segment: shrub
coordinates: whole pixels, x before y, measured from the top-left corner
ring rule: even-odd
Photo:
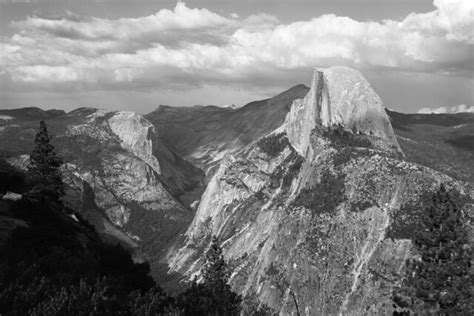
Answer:
[[[281,133],[277,134],[273,134],[260,139],[257,143],[257,145],[263,152],[272,157],[276,156],[277,155],[283,151],[289,144],[288,138],[286,137],[286,133]]]

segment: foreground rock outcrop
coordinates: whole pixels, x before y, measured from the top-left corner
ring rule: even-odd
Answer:
[[[234,290],[245,296],[254,297],[282,314],[296,314],[296,303],[300,311],[306,315],[337,314],[379,314],[390,313],[392,308],[391,291],[401,280],[405,260],[411,256],[410,234],[415,227],[421,192],[434,190],[440,183],[447,183],[467,199],[472,199],[472,190],[469,186],[423,166],[407,162],[403,158],[389,121],[379,98],[359,73],[353,70],[339,67],[316,72],[311,89],[304,99],[294,101],[283,125],[235,153],[225,157],[206,188],[193,221],[186,233],[186,240],[168,255],[171,269],[191,277],[199,272],[202,263],[202,255],[213,235],[218,236],[232,269],[231,283]]]

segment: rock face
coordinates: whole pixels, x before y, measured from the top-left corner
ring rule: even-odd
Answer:
[[[161,106],[156,110],[145,117],[155,125],[163,140],[168,147],[207,173],[227,154],[235,153],[258,138],[263,136],[282,125],[293,101],[306,95],[308,88],[303,85],[298,85],[273,97],[269,99],[250,103],[240,108],[221,108],[213,106],[199,106],[184,108],[177,107]]]
[[[152,137],[156,135],[155,127],[143,117],[133,112],[118,112],[108,119],[108,125],[114,134],[118,136],[121,141],[121,144],[123,148],[131,152],[136,156],[149,165],[157,174],[161,174],[160,166],[158,160],[153,154],[153,144]]]
[[[231,285],[235,291],[258,300],[283,315],[295,315],[297,309],[304,315],[331,315],[392,314],[391,291],[399,284],[404,271],[404,263],[412,254],[410,238],[417,225],[421,192],[434,190],[441,182],[459,192],[467,210],[472,206],[473,191],[471,186],[441,173],[454,159],[448,158],[433,169],[423,166],[425,160],[415,156],[423,144],[436,155],[453,150],[435,151],[447,139],[426,132],[450,127],[454,144],[468,153],[472,127],[472,117],[462,119],[456,115],[435,116],[418,114],[409,116],[391,112],[389,120],[381,100],[359,72],[343,67],[316,70],[310,89],[300,84],[271,99],[255,102],[238,109],[196,106],[191,108],[161,107],[144,117],[131,112],[107,112],[83,108],[68,113],[27,109],[0,111],[0,153],[8,162],[20,168],[26,163],[37,128],[37,120],[46,119],[57,149],[64,158],[64,179],[67,184],[67,202],[95,225],[103,238],[120,243],[136,251],[150,262],[155,278],[168,268],[189,279],[200,272],[203,255],[213,235],[218,236],[231,269]],[[460,173],[471,154],[459,155],[454,150],[455,156],[464,162],[453,167]],[[407,157],[403,154],[392,131],[391,120]]]
[[[405,261],[411,254],[410,234],[416,227],[416,217],[420,207],[420,193],[433,190],[441,183],[447,183],[468,200],[474,196],[471,187],[423,166],[402,160],[399,147],[380,100],[359,73],[351,69],[337,67],[323,71],[316,71],[311,89],[304,99],[294,101],[283,125],[222,160],[205,191],[193,221],[187,231],[185,240],[168,255],[170,268],[189,277],[199,273],[203,254],[213,235],[219,238],[226,258],[232,268],[231,283],[234,290],[245,296],[255,297],[281,314],[296,315],[296,303],[300,312],[306,315],[339,314],[384,314],[392,312],[391,291],[401,280]]]
[[[130,249],[134,249],[139,256],[150,260],[156,276],[160,259],[168,244],[184,231],[192,219],[193,214],[189,207],[186,192],[195,190],[201,183],[204,175],[201,171],[178,157],[163,145],[153,125],[142,116],[131,112],[106,112],[94,109],[84,108],[50,117],[30,110],[8,113],[14,118],[5,123],[0,139],[2,149],[7,150],[8,161],[18,167],[24,166],[28,160],[24,154],[29,154],[37,127],[37,118],[46,119],[50,131],[54,136],[53,141],[56,148],[64,159],[63,171],[64,181],[67,185],[65,201],[69,206],[78,211],[95,226],[100,235],[106,240],[120,243]]]
[[[290,141],[294,147],[300,154],[304,154],[308,147],[310,132],[316,127],[334,128],[339,126],[356,134],[363,134],[371,136],[371,142],[377,147],[386,150],[400,151],[396,138],[381,100],[359,71],[345,67],[334,67],[324,70],[315,70],[310,90],[304,99],[295,101],[286,120],[286,130]]]

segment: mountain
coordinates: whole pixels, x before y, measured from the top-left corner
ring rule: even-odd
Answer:
[[[47,121],[55,147],[64,159],[63,172],[66,189],[66,204],[92,223],[103,240],[124,245],[138,261],[150,261],[152,276],[170,291],[182,288],[180,281],[188,281],[199,274],[204,254],[213,236],[217,236],[231,269],[231,285],[234,291],[258,301],[283,314],[295,314],[296,306],[307,314],[383,314],[392,312],[391,292],[400,283],[406,259],[412,256],[410,237],[417,225],[422,193],[435,190],[441,182],[458,193],[466,211],[472,213],[472,207],[474,114],[404,114],[386,110],[381,99],[360,72],[346,67],[333,67],[315,70],[311,86],[298,85],[270,99],[253,102],[239,108],[207,106],[181,107],[161,106],[147,115],[121,111],[108,112],[90,108],[81,108],[67,113],[33,108],[0,111],[0,172],[17,181],[10,167],[25,168],[39,120]]]
[[[189,206],[200,194],[204,174],[172,152],[161,142],[153,125],[140,115],[130,112],[106,112],[94,109],[82,108],[68,113],[57,113],[58,115],[48,116],[49,111],[35,110],[33,116],[30,109],[0,111],[0,115],[9,116],[8,120],[0,121],[0,153],[7,162],[21,169],[26,167],[28,156],[33,147],[33,139],[38,127],[38,119],[44,119],[47,123],[50,131],[54,137],[53,143],[64,160],[63,171],[64,181],[67,185],[65,201],[68,206],[80,212],[82,216],[92,223],[104,240],[120,243],[129,249],[137,252],[137,256],[151,261],[155,273],[166,245],[174,241],[181,232],[185,230],[192,219],[193,213]]]
[[[166,144],[185,159],[206,172],[215,165],[227,154],[236,152],[256,139],[270,132],[282,124],[293,100],[304,96],[309,89],[303,85],[298,85],[270,99],[250,103],[240,108],[223,108],[212,106],[179,107],[161,106],[145,116],[154,125]]]
[[[421,114],[445,114],[466,113],[474,113],[474,106],[470,106],[463,104],[459,104],[461,105],[452,106],[448,106],[436,108],[422,108],[416,113]]]
[[[27,107],[25,108],[0,110],[1,115],[0,116],[0,120],[9,120],[13,119],[28,120],[34,120],[49,119],[66,114],[63,110],[46,110],[46,111],[36,107]]]
[[[391,292],[400,282],[405,262],[411,255],[411,233],[415,229],[421,193],[434,190],[441,183],[446,183],[468,201],[472,201],[473,191],[469,185],[427,167],[405,160],[380,99],[358,71],[346,68],[336,67],[315,72],[311,88],[305,97],[294,101],[283,124],[266,135],[255,140],[240,150],[226,155],[211,178],[184,240],[179,242],[169,253],[169,264],[172,270],[191,278],[198,273],[203,262],[202,255],[213,235],[220,239],[226,259],[232,267],[231,282],[233,289],[244,296],[253,297],[282,314],[292,314],[297,308],[309,315],[326,314],[383,314],[392,312]]]
[[[324,71],[316,70],[313,77],[312,87],[304,99],[293,103],[287,119],[285,129],[292,144],[299,153],[304,155],[308,149],[311,132],[317,127],[331,129],[335,127],[339,127],[355,135],[369,135],[367,139],[373,147],[396,152],[401,152],[380,98],[363,77],[361,73],[346,67],[332,67]]]
[[[440,114],[409,114],[399,113],[387,110],[398,141],[408,161],[414,162],[444,173],[454,178],[474,184],[474,170],[472,163],[474,160],[474,113]]]

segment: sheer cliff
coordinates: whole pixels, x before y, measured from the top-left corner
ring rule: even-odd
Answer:
[[[169,243],[173,241],[186,229],[193,217],[190,205],[200,195],[204,174],[171,151],[161,142],[160,137],[153,125],[141,115],[131,112],[107,112],[95,109],[81,108],[68,113],[51,113],[40,110],[9,110],[8,115],[11,119],[3,123],[0,135],[2,156],[10,163],[20,168],[25,168],[38,125],[38,120],[45,119],[53,136],[53,143],[64,160],[63,171],[64,181],[67,185],[65,201],[67,205],[81,212],[83,216],[93,224],[104,239],[113,242],[118,242],[130,249],[134,249],[137,255],[152,262],[152,266],[161,256]]]
[[[421,192],[434,190],[440,183],[447,183],[469,201],[474,195],[470,186],[424,166],[408,162],[404,158],[380,99],[364,78],[355,70],[337,67],[325,70],[316,70],[310,90],[304,98],[294,101],[282,125],[234,153],[225,156],[209,183],[202,197],[194,219],[186,233],[186,239],[168,254],[171,269],[187,276],[199,275],[203,252],[213,235],[218,237],[232,268],[231,283],[234,290],[245,296],[256,297],[263,303],[283,314],[296,314],[296,307],[306,315],[337,314],[391,313],[391,289],[400,283],[405,261],[411,254],[410,232],[415,228]]]
[[[381,99],[359,71],[343,67],[332,67],[327,69],[316,69],[310,87],[298,85],[270,99],[254,102],[238,109],[201,106],[182,108],[163,106],[144,116],[130,112],[112,112],[83,108],[68,113],[30,108],[0,111],[0,157],[19,168],[25,167],[39,120],[46,120],[54,139],[54,144],[64,158],[64,179],[67,185],[66,202],[85,216],[96,228],[104,239],[121,243],[136,253],[136,257],[150,261],[154,277],[162,276],[165,268],[187,281],[199,273],[204,252],[214,234],[218,237],[232,270],[231,285],[235,291],[254,298],[282,314],[296,315],[296,304],[300,312],[309,315],[332,314],[376,314],[391,313],[391,289],[399,284],[406,259],[413,255],[410,242],[411,232],[416,228],[422,192],[434,190],[441,182],[460,193],[466,209],[472,209],[473,190],[469,181],[473,175],[463,170],[471,165],[472,115],[406,115],[385,110]]]
[[[153,112],[146,115],[147,119],[154,124],[161,135],[165,143],[184,158],[208,173],[211,168],[217,164],[228,153],[235,153],[256,139],[272,131],[282,124],[293,100],[303,97],[309,89],[303,85],[298,85],[270,99],[252,102],[240,108],[221,108],[213,106],[176,107],[160,106]]]

